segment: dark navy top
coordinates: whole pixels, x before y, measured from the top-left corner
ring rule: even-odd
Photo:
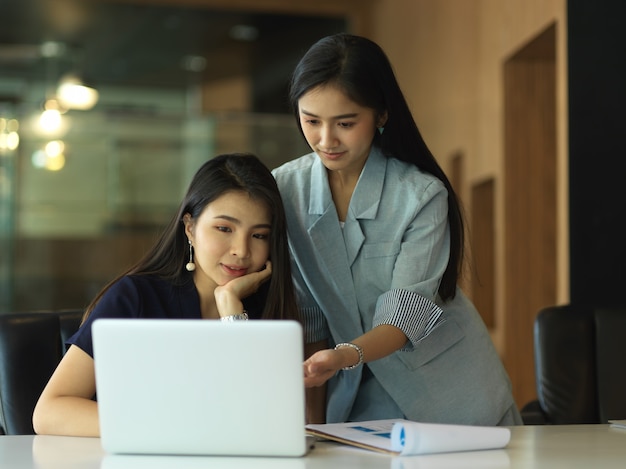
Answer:
[[[182,284],[175,284],[170,281],[154,275],[129,275],[123,277],[109,288],[99,301],[87,319],[75,334],[68,339],[67,345],[75,345],[93,357],[93,350],[91,328],[93,321],[100,318],[200,319],[201,315],[199,296],[194,283],[192,275],[188,274]],[[262,287],[257,293],[245,299],[243,303],[251,319],[257,319],[261,317],[266,295],[266,289]]]

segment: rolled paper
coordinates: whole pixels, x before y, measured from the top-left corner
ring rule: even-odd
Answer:
[[[393,423],[391,437],[392,450],[398,452],[402,455],[413,455],[433,453],[495,449],[503,448],[509,443],[511,434],[510,429],[503,427],[495,427],[460,425],[423,423],[406,421]]]

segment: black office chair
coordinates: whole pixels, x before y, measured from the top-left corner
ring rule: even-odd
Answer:
[[[65,311],[0,314],[0,435],[34,434],[32,423],[32,414],[40,394],[65,352],[65,342],[79,327],[82,318],[83,310],[67,310]]]
[[[545,308],[540,311],[535,321],[534,332],[535,373],[538,399],[525,405],[521,412],[525,424],[570,424],[605,423],[610,419],[626,419],[626,349],[623,344],[623,338],[626,334],[626,309],[600,309],[564,305]]]

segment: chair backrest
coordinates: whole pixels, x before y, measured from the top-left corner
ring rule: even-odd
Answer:
[[[545,308],[539,312],[534,325],[534,346],[538,402],[549,423],[562,424],[605,423],[610,419],[626,418],[626,369],[624,365],[626,350],[618,340],[626,334],[626,310],[599,310],[571,305],[564,305]]]
[[[0,433],[11,435],[24,434],[33,434],[32,415],[36,403],[43,389],[65,352],[64,341],[78,329],[82,316],[82,311],[77,310],[0,314]]]

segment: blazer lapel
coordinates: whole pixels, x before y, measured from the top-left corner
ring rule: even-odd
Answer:
[[[351,311],[358,311],[358,307],[354,285],[351,279],[352,274],[350,269],[344,236],[330,192],[325,168],[318,159],[312,169],[309,213],[310,225],[308,229],[308,233],[314,245],[318,258],[325,266],[327,275],[332,279],[333,291],[329,291],[322,297],[315,298],[326,311],[346,310]],[[329,319],[329,326],[343,338],[347,330],[353,333],[361,329],[360,323],[346,324],[349,317],[354,318],[359,316],[346,316],[342,315],[341,320],[333,321]],[[318,279],[309,279],[311,283]]]
[[[316,251],[326,266],[330,275],[334,278],[337,285],[345,286],[348,282],[338,280],[345,279],[346,275],[350,275],[344,239],[330,191],[325,167],[321,163],[319,158],[312,168],[309,212],[311,224],[308,228],[308,233],[315,246]]]
[[[382,192],[385,176],[387,159],[377,150],[373,148],[367,160],[356,186],[352,196],[348,212],[348,216],[344,228],[344,233],[348,262],[351,267],[360,251],[365,239],[359,220],[374,219],[377,213]]]

